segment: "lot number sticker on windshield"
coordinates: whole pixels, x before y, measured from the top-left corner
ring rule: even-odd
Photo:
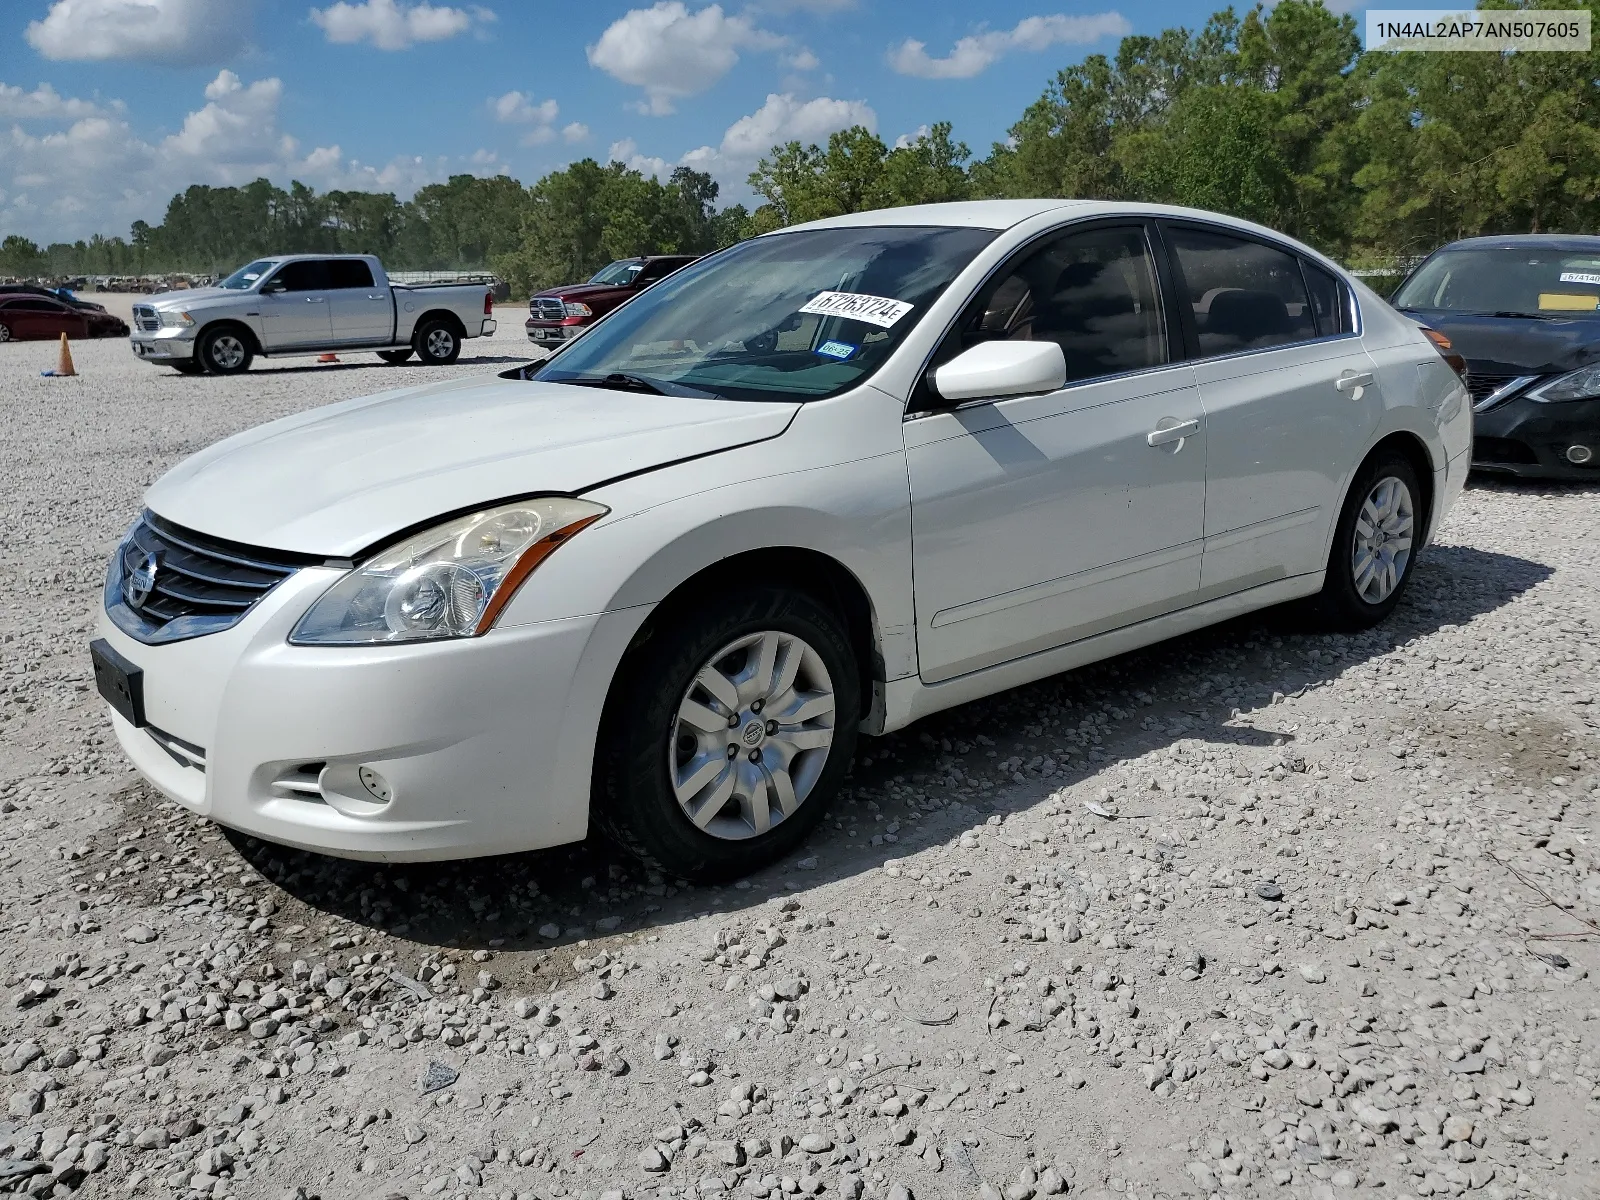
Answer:
[[[1573,272],[1562,272],[1559,277],[1559,281],[1563,283],[1574,283],[1600,286],[1600,273],[1571,271]]]
[[[862,321],[886,329],[891,327],[913,309],[914,305],[893,299],[863,294],[826,291],[818,294],[798,310],[802,313],[840,317]]]

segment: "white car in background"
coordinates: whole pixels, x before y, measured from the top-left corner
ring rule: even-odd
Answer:
[[[1427,334],[1318,253],[1262,227],[1203,212],[1133,204],[1043,200],[960,203],[848,215],[755,238],[691,265],[638,296],[540,365],[334,404],[236,435],[183,462],[157,482],[110,565],[94,659],[121,746],[149,781],[191,811],[268,840],[352,858],[408,860],[490,855],[583,839],[593,822],[666,871],[703,880],[741,874],[791,849],[817,821],[851,762],[858,731],[888,733],[933,712],[1263,607],[1306,598],[1331,625],[1366,626],[1390,612],[1467,473],[1471,415],[1462,381]]]

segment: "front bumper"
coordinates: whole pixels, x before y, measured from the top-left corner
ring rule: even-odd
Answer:
[[[116,735],[131,763],[161,792],[197,814],[262,839],[342,857],[391,861],[461,858],[526,850],[578,840],[586,836],[590,771],[596,730],[610,679],[646,609],[494,629],[483,637],[404,646],[306,647],[288,645],[287,636],[302,613],[340,573],[331,569],[306,567],[267,594],[238,625],[223,632],[161,645],[141,644],[101,614],[96,634],[144,672],[145,729],[111,713]]]
[[[556,347],[582,334],[588,326],[541,320],[531,318],[525,321],[525,329],[530,342],[545,347]]]
[[[192,359],[195,353],[195,341],[191,330],[183,329],[163,334],[136,332],[129,337],[130,345],[136,356],[142,359],[159,362]]]
[[[1474,413],[1474,444],[1472,462],[1473,469],[1522,477],[1600,482],[1600,399],[1542,403],[1519,396],[1484,412]],[[1575,464],[1566,456],[1572,446],[1589,447],[1592,455],[1586,464]]]

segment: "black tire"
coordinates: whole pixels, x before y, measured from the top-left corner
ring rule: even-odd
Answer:
[[[437,319],[426,322],[415,330],[412,347],[424,365],[449,365],[458,359],[462,345],[461,331],[450,322]]]
[[[378,357],[390,365],[399,365],[408,361],[414,353],[413,347],[399,350],[378,351]]]
[[[196,359],[207,373],[219,375],[241,374],[249,370],[254,354],[252,338],[241,326],[221,325],[205,330],[197,344]]]
[[[843,622],[829,609],[805,593],[758,584],[667,615],[626,658],[611,689],[597,744],[593,786],[593,813],[597,827],[628,852],[668,874],[698,882],[721,881],[745,875],[793,851],[822,817],[852,763],[860,713],[860,670]],[[826,669],[833,696],[832,739],[822,763],[802,765],[812,780],[789,816],[773,820],[769,830],[735,837],[716,837],[696,826],[679,802],[668,773],[683,741],[679,710],[714,654],[742,638],[769,631],[802,640]],[[730,724],[730,768],[765,772],[756,759],[778,747],[739,739],[750,730]],[[718,811],[737,814],[741,806],[735,794]],[[761,745],[746,756],[744,745]],[[790,781],[791,795],[801,790]]]
[[[180,374],[189,375],[198,375],[204,373],[205,367],[201,362],[191,359],[189,360],[173,360],[167,364]]]
[[[1382,450],[1370,457],[1355,474],[1341,511],[1327,565],[1324,588],[1312,601],[1313,613],[1319,624],[1341,630],[1364,629],[1380,622],[1398,605],[1414,570],[1428,516],[1418,476],[1410,461],[1396,450]],[[1396,480],[1406,491],[1409,531],[1404,535],[1408,540],[1404,560],[1394,572],[1393,587],[1379,596],[1365,574],[1357,575],[1357,539],[1366,537],[1363,510],[1379,484]],[[1388,520],[1384,523],[1398,529],[1401,522]]]

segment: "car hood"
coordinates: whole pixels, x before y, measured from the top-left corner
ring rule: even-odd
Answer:
[[[1466,358],[1470,372],[1491,375],[1548,374],[1572,370],[1600,359],[1600,317],[1553,318],[1510,318],[1437,310],[1408,310],[1408,315],[1449,336],[1456,351]]]
[[[354,557],[402,530],[503,499],[541,492],[576,494],[612,479],[774,437],[784,431],[799,405],[658,396],[567,385],[477,377],[444,382],[344,402],[282,419],[236,435],[182,461],[147,492],[147,507],[176,524],[245,545],[331,557]]]
[[[549,297],[567,300],[577,300],[619,297],[629,294],[629,289],[612,285],[590,284],[580,284],[552,288],[535,294],[535,297]]]
[[[206,287],[157,293],[141,298],[139,302],[149,304],[159,309],[182,309],[205,301],[226,299],[242,300],[248,297],[254,298],[253,294],[242,290],[236,290],[217,287]]]

